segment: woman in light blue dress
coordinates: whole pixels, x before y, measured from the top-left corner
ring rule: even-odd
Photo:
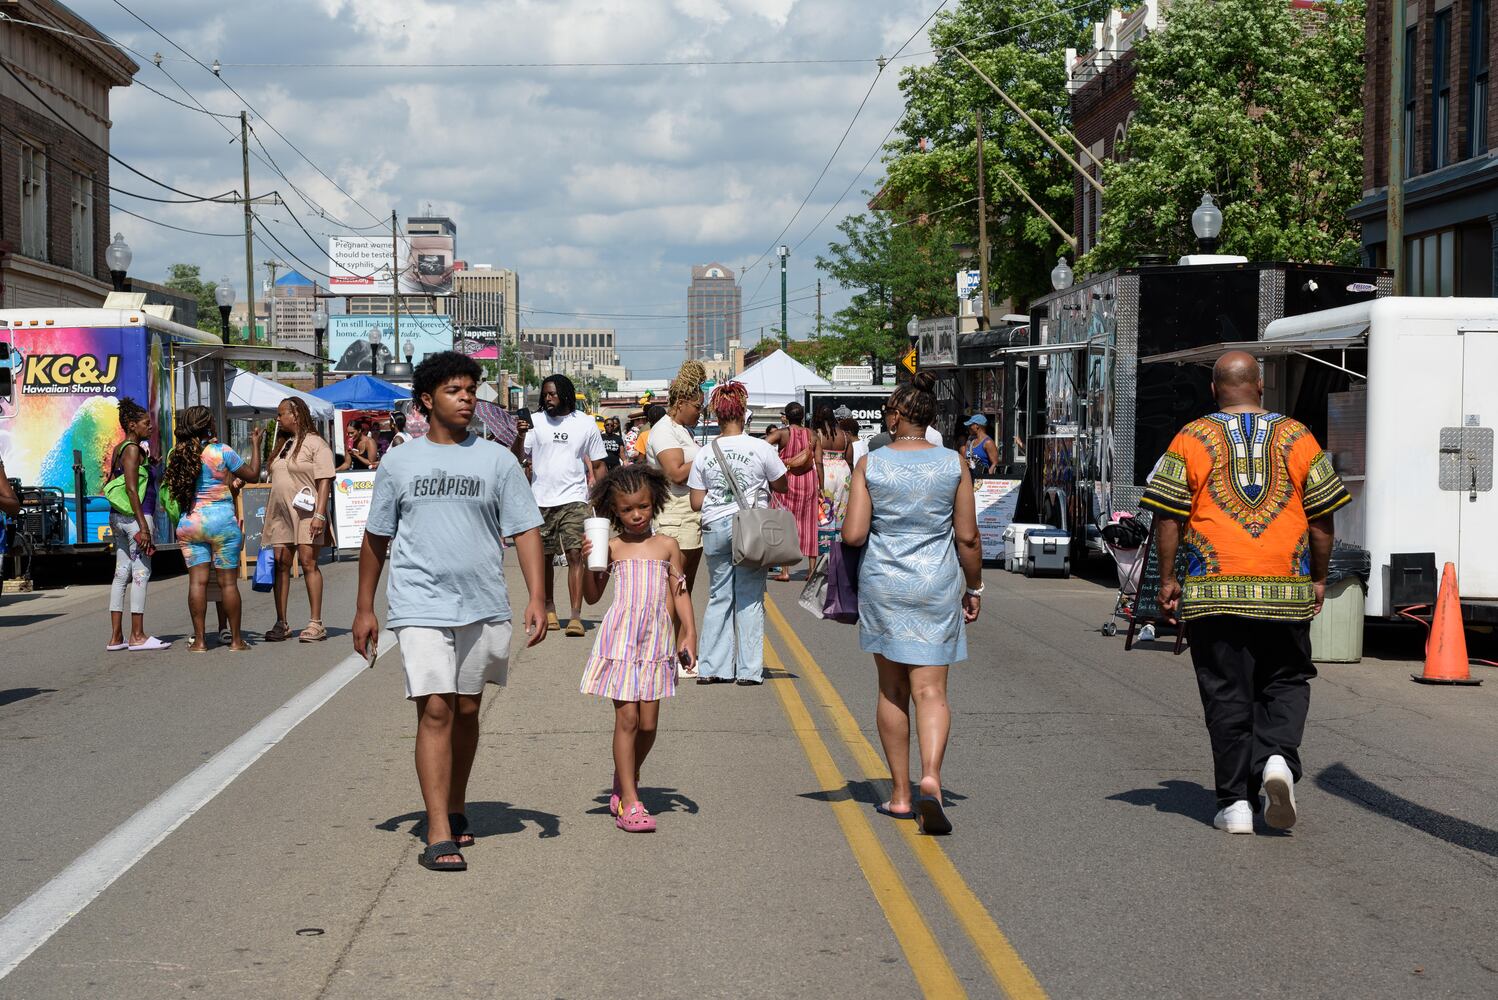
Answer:
[[[859,460],[852,479],[842,539],[851,546],[866,546],[859,572],[859,641],[862,649],[875,655],[879,682],[877,725],[894,785],[889,800],[875,809],[897,819],[918,819],[924,833],[949,834],[952,825],[944,813],[940,772],[950,729],[950,712],[946,694],[948,665],[967,659],[965,625],[977,619],[982,598],[981,551],[971,478],[958,452],[931,445],[924,435],[936,412],[930,377],[923,374],[891,395],[888,405],[894,412],[893,442]],[[914,804],[909,781],[909,707],[914,700],[922,773]]]

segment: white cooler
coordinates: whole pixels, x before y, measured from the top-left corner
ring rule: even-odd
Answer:
[[[1024,537],[1024,552],[1023,571],[1025,576],[1030,577],[1043,573],[1053,573],[1067,578],[1070,574],[1070,557],[1071,535],[1067,531],[1047,527],[1029,530]]]
[[[1003,568],[1010,572],[1017,573],[1022,571],[1024,563],[1024,540],[1026,532],[1051,527],[1045,524],[1010,523],[1003,532],[1004,552],[1002,562]]]

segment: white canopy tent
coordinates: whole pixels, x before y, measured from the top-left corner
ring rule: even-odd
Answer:
[[[273,417],[283,399],[294,396],[303,399],[315,421],[324,422],[334,419],[335,407],[329,402],[250,372],[230,366],[227,371],[229,375],[226,396],[226,415],[232,419],[251,419]]]
[[[732,380],[744,383],[748,390],[748,404],[751,409],[778,409],[794,401],[801,402],[804,388],[829,387],[831,383],[783,351],[776,351],[746,369]]]

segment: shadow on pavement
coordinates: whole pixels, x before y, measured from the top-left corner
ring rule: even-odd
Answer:
[[[527,822],[539,828],[538,839],[549,839],[560,835],[561,820],[558,815],[537,810],[518,808],[507,802],[469,802],[466,808],[470,826],[469,832],[477,839],[525,832]],[[390,832],[397,831],[404,823],[411,823],[410,835],[424,840],[426,824],[425,810],[392,817],[376,825],[375,829]]]
[[[63,612],[54,614],[16,615],[7,615],[0,618],[0,626],[11,627],[21,627],[63,617]]]
[[[1179,815],[1211,826],[1217,810],[1215,794],[1196,782],[1181,780],[1165,780],[1156,787],[1137,789],[1108,796],[1109,801],[1119,801],[1138,806],[1152,807],[1158,812]]]
[[[1341,762],[1327,767],[1316,776],[1315,783],[1323,791],[1375,813],[1404,824],[1450,844],[1490,856],[1498,857],[1498,832],[1420,805],[1402,797],[1362,777]]]
[[[850,800],[873,807],[887,800],[888,796],[883,792],[890,782],[886,779],[878,782],[849,780],[844,787],[840,789],[798,793],[800,797],[816,801],[831,802]],[[944,807],[966,800],[967,796],[944,788],[942,794]],[[912,796],[918,794],[918,788],[912,787]]]
[[[0,690],[0,707],[31,698],[41,694],[53,693],[58,689],[46,689],[34,687],[23,687],[10,689]]]
[[[647,811],[653,815],[674,812],[697,814],[700,807],[695,800],[673,788],[657,788],[642,786],[638,789],[641,801]],[[590,815],[609,815],[610,792],[606,791],[594,799],[600,805],[586,812]]]

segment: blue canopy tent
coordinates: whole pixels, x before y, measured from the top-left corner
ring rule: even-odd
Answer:
[[[331,403],[338,409],[374,409],[389,408],[394,404],[411,398],[411,391],[368,374],[361,374],[311,391],[312,395]]]

